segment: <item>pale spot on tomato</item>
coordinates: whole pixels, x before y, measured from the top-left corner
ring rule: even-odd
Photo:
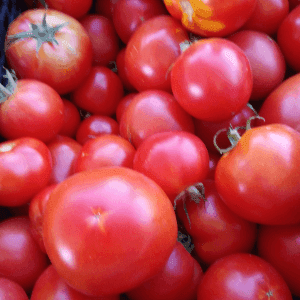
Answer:
[[[12,150],[15,146],[15,143],[6,143],[8,144],[4,144],[0,146],[0,152],[8,152]]]
[[[107,220],[108,216],[110,213],[109,211],[105,211],[102,209],[98,207],[99,208],[91,208],[92,214],[93,215],[89,217],[88,220],[89,225],[92,226],[97,225],[102,233],[106,233],[105,227],[105,223]]]

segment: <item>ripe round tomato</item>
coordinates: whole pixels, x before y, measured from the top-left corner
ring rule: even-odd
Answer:
[[[281,124],[271,124],[250,129],[246,131],[233,149],[223,155],[219,161],[216,169],[215,178],[217,190],[225,204],[234,212],[247,220],[257,223],[270,225],[293,224],[300,222],[300,174],[299,170],[300,160],[300,133],[288,126]]]
[[[255,255],[238,253],[226,256],[218,260],[206,271],[202,280],[198,288],[197,300],[210,300],[214,299],[231,300],[259,300],[257,299],[266,300],[272,299],[285,300],[292,300],[292,296],[287,285],[280,274],[275,269],[272,265]]]
[[[19,284],[14,281],[8,279],[4,277],[0,277],[0,299],[11,300],[27,300],[29,299],[25,291]]]
[[[29,78],[38,80],[46,83],[56,90],[60,94],[65,94],[70,92],[75,89],[90,72],[93,56],[93,51],[91,42],[89,37],[82,25],[75,19],[70,16],[53,9],[32,9],[24,12],[17,17],[10,25],[6,35],[6,42],[9,38],[7,37],[33,30],[31,24],[41,27],[44,18],[46,15],[46,24],[49,25],[47,30],[51,31],[49,27],[59,26],[51,39],[51,34],[46,35],[46,39],[42,32],[46,30],[45,28],[36,33],[38,39],[34,38],[26,38],[17,40],[8,46],[6,50],[6,58],[11,68],[15,70],[18,78]]]
[[[176,61],[171,71],[171,83],[173,94],[180,105],[191,115],[198,119],[206,121],[217,122],[223,121],[232,117],[241,110],[248,103],[252,91],[253,81],[250,64],[244,52],[236,45],[232,42],[222,38],[211,38],[199,40],[186,49]]]
[[[130,169],[122,167],[105,167],[101,169],[79,172],[60,183],[51,194],[44,213],[43,232],[45,247],[51,261],[60,276],[73,288],[83,293],[91,296],[112,295],[122,293],[134,288],[146,280],[158,273],[165,264],[175,245],[177,236],[177,224],[175,214],[170,201],[161,188],[153,181],[142,174]]]
[[[210,37],[222,37],[230,34],[236,31],[249,19],[255,8],[257,0],[228,0],[224,1],[220,0],[208,0],[204,1],[194,0],[164,0],[165,5],[172,16],[178,19],[181,19],[182,24],[190,31],[203,36]]]

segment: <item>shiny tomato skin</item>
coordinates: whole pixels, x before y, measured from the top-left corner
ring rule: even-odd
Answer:
[[[214,0],[199,1],[197,0],[187,0],[183,1],[179,0],[164,0],[167,9],[174,18],[181,19],[182,24],[190,31],[199,35],[206,37],[222,37],[230,34],[238,30],[249,19],[255,8],[257,0],[226,0],[228,1]]]
[[[125,54],[125,67],[127,70],[127,74],[129,81],[137,91],[143,91],[151,89],[157,89],[171,92],[170,71],[172,65],[181,54],[180,44],[185,41],[189,40],[187,32],[179,22],[170,16],[166,15],[167,16],[158,16],[144,22],[134,33],[131,37],[126,47]]]
[[[257,243],[258,255],[270,263],[278,270],[285,280],[293,294],[300,297],[300,289],[299,285],[300,275],[300,242],[299,238],[300,234],[300,224],[296,224],[294,225],[284,225],[272,226],[262,225],[259,229]]]
[[[258,300],[256,299],[267,300],[271,299],[278,300],[292,300],[292,296],[287,285],[280,274],[275,269],[272,265],[265,261],[261,258],[251,254],[239,253],[226,256],[216,261],[206,272],[198,288],[197,300],[209,300],[213,299],[232,300]]]
[[[120,296],[118,295],[98,297],[90,297],[79,292],[70,287],[58,274],[53,265],[50,265],[40,276],[37,280],[34,286],[31,296],[31,300],[51,299],[52,300],[113,300],[120,300]]]
[[[47,255],[40,250],[39,246],[31,235],[30,224],[28,217],[17,217],[13,218],[10,218],[0,223],[0,276],[5,277],[16,282],[22,286],[26,293],[30,293],[36,280],[48,265],[48,260]]]
[[[191,45],[176,61],[171,71],[171,81],[172,91],[179,104],[191,115],[200,120],[215,122],[220,122],[232,117],[242,109],[248,103],[252,91],[253,81],[250,64],[244,52],[236,45],[232,42],[222,38],[210,38],[200,40]]]
[[[120,122],[121,118],[124,113],[124,112],[127,108],[131,102],[138,93],[130,93],[128,94],[122,98],[122,99],[119,103],[116,110],[116,116],[117,122],[121,123]]]
[[[4,277],[0,277],[0,299],[11,300],[27,300],[29,299],[25,291],[19,284],[14,281],[8,279]]]
[[[161,300],[195,300],[198,286],[203,276],[203,272],[199,264],[184,247],[178,240],[173,250],[165,265],[159,273],[136,288],[126,293],[129,296],[130,300],[154,300],[152,299]]]
[[[44,82],[52,87],[60,94],[65,94],[70,92],[78,86],[88,74],[91,68],[92,60],[92,45],[89,37],[82,25],[75,19],[61,12],[52,9],[48,9],[46,19],[47,23],[51,26],[56,26],[68,22],[70,23],[58,31],[55,35],[55,37],[59,44],[43,43],[37,55],[36,50],[37,44],[36,39],[26,38],[13,43],[6,51],[6,58],[11,68],[15,71],[18,78],[26,78],[35,79]],[[35,9],[25,11],[20,15],[11,23],[7,32],[7,36],[31,30],[30,23],[37,24],[41,24],[45,13],[45,9]]]
[[[14,139],[24,137],[30,137],[38,139],[44,142],[47,142],[55,137],[55,136],[63,126],[64,112],[64,107],[63,102],[59,94],[55,90],[45,83],[36,80],[26,79],[22,79],[17,81],[15,89],[13,93],[0,107],[0,134],[7,139]]]
[[[75,174],[59,184],[52,193],[46,207],[44,215],[43,231],[45,247],[48,255],[59,275],[73,288],[83,293],[91,296],[112,295],[122,293],[134,288],[157,273],[165,264],[175,245],[177,236],[177,225],[174,210],[167,196],[157,184],[142,174],[124,167],[104,167],[97,170],[86,171]]]
[[[216,169],[215,178],[217,190],[225,204],[234,212],[247,220],[257,223],[269,225],[275,225],[294,224],[300,222],[300,173],[298,167],[300,163],[300,134],[290,127],[282,124],[271,124],[250,129],[244,133],[235,147],[229,152],[224,154],[219,161]]]
[[[48,183],[51,175],[52,167],[52,160],[50,152],[46,145],[42,142],[36,139],[30,138],[21,138],[19,139],[7,141],[0,144],[0,205],[5,206],[19,206],[27,203],[33,196],[44,188]]]
[[[265,119],[265,122],[257,120],[256,124],[261,125],[268,124],[279,123],[287,125],[300,132],[300,103],[298,100],[300,96],[300,74],[295,74],[297,75],[292,76],[281,83],[264,101],[259,111],[259,115]]]

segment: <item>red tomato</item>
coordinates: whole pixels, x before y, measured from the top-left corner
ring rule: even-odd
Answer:
[[[265,122],[259,121],[256,123],[261,125],[266,124],[279,123],[287,125],[300,132],[300,104],[299,100],[300,96],[300,73],[287,79],[280,85],[267,97],[263,103],[261,108],[259,111],[259,115],[264,118],[265,118]]]
[[[0,144],[0,205],[7,206],[19,206],[28,202],[33,196],[44,188],[48,183],[51,175],[52,165],[52,161],[50,152],[46,145],[40,141],[32,138],[21,138],[15,140],[7,141]]]
[[[185,131],[194,133],[194,125],[192,117],[182,109],[171,94],[164,91],[156,90],[147,90],[149,91],[144,91],[135,96],[125,111],[120,121],[120,135],[130,141],[136,148],[148,137],[155,133],[170,131]]]
[[[208,152],[203,142],[197,137],[189,132],[179,131],[172,131],[170,132],[162,132],[154,134],[146,139],[138,148],[134,158],[133,165],[134,170],[142,173],[156,182],[166,193],[173,203],[176,196],[180,194],[184,190],[190,186],[200,182],[206,178],[209,167],[209,157]]]
[[[39,246],[31,235],[30,224],[28,217],[17,217],[8,219],[0,223],[0,275],[16,282],[21,285],[24,290],[28,293],[31,291],[36,280],[47,266],[48,264],[48,260],[46,254],[41,251]]]
[[[79,112],[76,106],[71,102],[65,99],[61,99],[63,100],[64,108],[64,119],[62,127],[58,133],[58,134],[71,137],[75,137],[75,135],[81,121]]]
[[[255,8],[257,0],[228,0],[224,1],[220,0],[208,0],[204,1],[194,0],[164,0],[164,2],[171,15],[176,18],[181,20],[182,24],[190,31],[203,36],[212,37],[223,37],[236,31],[249,19]]]
[[[133,167],[133,160],[135,153],[135,149],[130,142],[123,138],[119,136],[110,134],[104,134],[94,139],[91,139],[84,144],[80,152],[76,161],[75,168],[75,172],[80,172],[85,170],[89,170],[96,169],[106,166],[117,166],[131,168]]]
[[[186,207],[190,222],[190,224],[182,204],[179,204],[176,210],[178,216],[193,241],[197,255],[202,263],[209,265],[213,263],[218,259],[230,254],[241,252],[250,252],[254,246],[257,235],[257,227],[255,223],[248,222],[231,211],[223,202],[218,194],[213,180],[206,180],[202,183],[204,184],[206,201],[200,199],[199,204],[192,201],[186,201]]]
[[[300,160],[300,134],[289,126],[278,124],[272,124],[251,129],[245,132],[239,141],[233,149],[222,156],[218,163],[215,175],[216,187],[222,199],[229,208],[234,212],[247,220],[257,223],[271,225],[292,224],[300,222],[300,174],[299,170]]]
[[[143,283],[134,289],[126,293],[131,300],[175,300],[192,300],[196,299],[197,291],[198,286],[203,276],[202,268],[183,246],[180,242],[177,241],[175,246],[165,265],[159,273],[147,281]]]
[[[108,115],[109,116],[114,114],[116,110],[118,104],[122,98],[124,93],[122,83],[119,77],[112,71],[108,68],[103,66],[93,66],[91,71],[88,76],[83,82],[77,89],[73,91],[71,96],[73,101],[77,106],[94,114]]]
[[[275,267],[283,277],[290,288],[292,293],[300,297],[300,289],[299,285],[300,275],[300,242],[299,238],[300,234],[300,223],[295,225],[266,226],[260,226],[258,236],[257,246],[259,255]]]
[[[269,35],[274,35],[277,33],[278,29],[284,18],[288,15],[289,11],[289,0],[257,0],[257,5],[256,3],[255,9],[251,16],[246,23],[242,28],[243,29],[253,30],[263,32]]]
[[[142,23],[149,19],[163,14],[168,14],[165,7],[161,0],[119,0],[114,7],[113,16],[113,20],[115,28],[119,36],[124,43],[127,44],[131,36]]]
[[[121,118],[124,113],[124,112],[132,101],[135,96],[139,94],[137,93],[130,93],[128,94],[122,98],[122,99],[119,103],[116,110],[116,118],[119,123],[121,119]]]
[[[45,246],[49,257],[59,275],[73,288],[88,295],[94,296],[119,294],[134,288],[146,280],[158,273],[165,264],[175,245],[177,234],[177,225],[174,210],[167,196],[157,184],[142,174],[127,168],[119,167],[104,167],[97,170],[86,171],[75,174],[59,184],[52,193],[46,207],[44,215],[43,231]]]
[[[79,292],[75,290],[68,285],[66,283],[58,274],[53,265],[50,265],[40,276],[37,280],[34,286],[31,296],[31,300],[51,299],[52,300],[112,300],[119,300],[121,296],[117,295],[98,297],[90,297]]]
[[[16,282],[3,277],[1,277],[0,280],[0,299],[11,300],[27,300],[29,299],[24,289],[17,283]]]
[[[113,134],[118,135],[119,133],[119,124],[113,119],[111,117],[99,115],[92,115],[82,121],[77,131],[76,136],[76,140],[82,145],[84,145],[88,140],[93,139],[104,134]]]
[[[232,117],[241,110],[246,105],[250,98],[253,82],[250,64],[244,52],[234,43],[222,38],[210,38],[197,41],[188,48],[176,61],[171,71],[171,82],[173,94],[181,106],[191,115],[203,121],[220,122]]]
[[[206,179],[210,179],[214,180],[215,176],[215,172],[217,164],[220,158],[220,156],[219,154],[211,153],[209,151],[209,171],[207,176]]]
[[[108,66],[107,65],[111,62],[116,60],[116,57],[119,50],[119,39],[118,37],[112,21],[106,17],[94,14],[89,14],[82,18],[80,22],[87,32],[89,36],[92,43],[93,49],[93,64]]]
[[[294,9],[294,8],[300,4],[300,1],[298,0],[289,0],[289,7],[290,11]]]
[[[157,89],[171,92],[170,71],[173,63],[174,63],[181,53],[180,44],[188,40],[188,36],[187,32],[180,23],[170,16],[158,16],[144,22],[134,33],[127,44],[125,52],[125,67],[127,70],[127,75],[130,82],[138,91],[142,91],[152,89]]]
[[[282,22],[278,30],[277,35],[277,41],[286,60],[289,66],[291,66],[295,71],[300,72],[300,59],[299,61],[300,43],[299,37],[300,31],[300,6],[298,6],[293,10],[292,10]]]
[[[85,78],[90,72],[92,61],[92,45],[88,35],[82,25],[75,19],[65,14],[49,8],[46,12],[46,22],[49,29],[58,26],[52,38],[47,35],[46,36],[50,41],[40,38],[43,34],[36,32],[39,39],[31,38],[25,38],[12,43],[6,50],[6,58],[11,68],[15,70],[17,77],[35,79],[46,83],[56,90],[60,94],[65,94],[70,92],[76,88]],[[32,30],[31,24],[40,25],[45,15],[45,9],[34,9],[25,11],[14,20],[10,25],[6,35],[6,41],[11,36]],[[41,28],[40,31],[44,32],[46,29]]]
[[[16,86],[9,96],[7,96],[5,102],[0,104],[0,134],[7,139],[14,139],[24,137],[31,137],[47,142],[55,137],[55,136],[63,126],[63,121],[64,117],[63,113],[64,107],[62,99],[56,91],[48,85],[40,81],[28,79],[22,79],[16,82]]]
[[[82,145],[70,137],[57,135],[51,142],[46,145],[50,151],[52,159],[52,171],[50,179],[48,184],[55,184],[60,182],[64,180],[75,172],[75,167],[76,163],[81,151]]]
[[[120,0],[96,0],[95,9],[97,14],[102,15],[108,18],[112,19],[113,17],[113,13],[115,4]]]
[[[231,300],[256,300],[260,299],[265,300],[273,299],[284,300],[292,300],[292,296],[287,285],[280,274],[274,269],[274,267],[259,257],[249,254],[233,254],[220,259],[210,266],[206,272],[199,286],[198,291],[197,300],[210,300],[214,299]]]
[[[49,199],[51,193],[54,189],[56,186],[56,184],[53,184],[46,187],[34,196],[33,198],[30,202],[28,216],[29,216],[31,232],[33,237],[40,247],[43,252],[46,253],[46,250],[44,245],[42,229],[44,211],[47,203]]]
[[[244,52],[249,60],[253,76],[253,87],[250,99],[253,100],[260,100],[266,98],[282,81],[285,74],[286,66],[284,57],[277,43],[266,34],[261,32],[248,30],[244,30],[231,35],[228,39],[240,47]]]

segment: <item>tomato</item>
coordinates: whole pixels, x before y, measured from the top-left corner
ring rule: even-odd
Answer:
[[[97,115],[92,115],[82,121],[77,131],[76,136],[76,140],[82,145],[84,145],[88,140],[93,139],[104,134],[113,134],[118,135],[119,133],[119,124],[112,118],[107,116]]]
[[[36,280],[43,271],[48,265],[48,260],[46,254],[41,251],[38,244],[35,241],[31,234],[30,227],[30,223],[28,217],[14,217],[6,220],[0,223],[0,275],[14,281],[22,286],[23,289],[28,293],[30,292]]]
[[[185,249],[181,243],[177,241],[175,246],[165,265],[159,273],[134,289],[126,293],[131,300],[154,300],[152,299],[161,300],[195,300],[198,286],[203,276],[203,273],[201,267],[193,257]]]
[[[194,133],[194,125],[192,117],[182,109],[182,108],[171,94],[160,90],[148,90],[139,93],[134,98],[126,109],[120,121],[120,135],[128,140],[136,147],[137,147],[148,137],[155,133],[170,131],[185,131]]]
[[[71,97],[73,102],[79,107],[83,109],[88,111],[93,114],[98,114],[105,115],[109,116],[114,114],[117,106],[120,100],[122,99],[124,92],[122,83],[119,77],[112,71],[108,68],[104,66],[93,66],[91,71],[86,79],[72,92]]]
[[[157,89],[171,92],[170,74],[170,70],[173,64],[181,53],[181,49],[180,44],[189,40],[187,32],[179,22],[170,16],[157,16],[146,21],[137,29],[131,37],[126,47],[125,54],[125,67],[127,70],[127,74],[129,81],[134,87],[136,90],[141,91],[152,89]]]
[[[165,7],[161,0],[119,0],[114,7],[113,18],[114,26],[119,36],[124,43],[127,44],[131,36],[141,24],[145,21],[149,19],[163,14],[168,14]]]
[[[5,102],[0,104],[0,134],[7,139],[14,139],[24,137],[31,137],[47,142],[53,138],[59,132],[63,125],[64,115],[64,105],[62,99],[56,91],[48,85],[40,81],[28,79],[22,79],[15,82],[17,83],[11,82],[15,87],[11,89],[10,93],[4,98]]]
[[[213,180],[204,180],[203,183],[205,190],[205,196],[206,200],[199,199],[198,203],[190,200],[186,201],[186,207],[187,215],[184,210],[183,205],[179,203],[176,211],[179,218],[193,241],[195,251],[201,263],[202,264],[209,265],[213,263],[218,259],[230,254],[241,252],[250,252],[254,246],[257,235],[257,228],[256,224],[245,220],[234,213],[223,203],[217,191]],[[188,219],[187,214],[188,214],[190,221]]]
[[[121,118],[124,113],[124,112],[127,108],[133,99],[138,93],[130,93],[128,94],[122,98],[122,99],[119,103],[116,110],[116,118],[119,123],[121,119]]]
[[[259,257],[251,254],[243,254],[232,254],[218,260],[207,270],[199,286],[198,291],[197,300],[209,300],[213,299],[234,300],[255,300],[259,299],[266,300],[272,299],[281,300],[292,300],[292,296],[287,285],[280,274],[276,271],[274,267]]]
[[[60,182],[64,180],[75,172],[75,167],[76,163],[81,151],[82,145],[70,137],[57,135],[51,142],[46,145],[50,151],[52,159],[52,171],[50,179],[48,184],[55,184]]]
[[[189,132],[179,131],[172,131],[168,132],[162,132],[154,134],[146,139],[137,149],[133,163],[133,169],[142,173],[156,182],[166,193],[173,203],[176,196],[191,185],[201,182],[207,175],[209,167],[209,157],[208,152],[203,142],[197,137]]]
[[[11,300],[27,300],[29,299],[25,292],[25,290],[17,283],[16,282],[3,277],[0,277],[0,299]]]
[[[52,9],[48,9],[45,15],[45,9],[35,9],[33,10],[28,10],[19,15],[10,25],[6,35],[6,42],[10,41],[9,37],[16,35],[21,36],[26,36],[26,32],[33,30],[31,24],[41,27],[35,34],[39,38],[28,38],[13,40],[13,42],[8,44],[5,54],[10,67],[15,70],[17,77],[35,79],[44,82],[52,87],[60,94],[65,94],[70,92],[78,86],[90,72],[92,61],[92,45],[89,37],[82,25],[75,19],[61,12]],[[42,32],[46,30],[41,24],[44,24],[45,16],[48,32],[50,28],[57,27],[53,34],[48,35],[42,39]]]
[[[213,153],[209,152],[209,171],[207,176],[206,179],[210,179],[214,180],[215,176],[215,172],[217,164],[220,158],[220,155]]]
[[[79,292],[75,290],[65,283],[65,282],[58,274],[53,265],[50,265],[40,276],[37,280],[34,286],[31,296],[31,300],[51,299],[52,300],[112,300],[118,300],[120,299],[119,295],[108,296],[98,297],[90,297]]]
[[[164,0],[165,5],[172,16],[178,19],[181,19],[182,24],[190,31],[203,36],[210,37],[222,37],[230,34],[236,31],[249,19],[255,8],[257,0],[227,0],[226,2],[221,0],[208,0],[204,1],[194,0]]]
[[[225,204],[234,212],[247,220],[257,223],[271,225],[292,224],[300,222],[300,173],[298,167],[300,163],[300,134],[289,126],[278,124],[272,124],[253,128],[245,132],[234,148],[230,151],[224,154],[219,161],[216,169],[215,178],[217,190]]]
[[[133,159],[136,151],[129,141],[119,136],[111,134],[104,134],[94,139],[91,139],[84,144],[80,152],[76,161],[75,168],[75,172],[80,172],[85,170],[89,170],[96,169],[106,166],[120,166],[129,168],[133,168]]]
[[[50,260],[60,276],[73,288],[85,294],[93,296],[110,295],[118,294],[134,288],[159,272],[165,264],[175,245],[177,236],[177,225],[174,210],[167,196],[157,184],[142,174],[130,169],[122,167],[103,167],[102,169],[79,172],[59,184],[51,194],[44,213],[43,231],[45,247]]]
[[[300,132],[300,104],[298,100],[300,96],[300,73],[287,79],[280,85],[267,97],[263,103],[261,108],[259,111],[259,115],[264,118],[265,118],[265,122],[259,121],[256,123],[260,125],[265,124],[279,123],[287,125]]]
[[[28,202],[33,196],[44,188],[48,184],[52,169],[52,161],[50,152],[45,144],[38,140],[31,138],[22,138],[14,140],[8,141],[0,143],[0,205],[7,206],[19,206]]]
[[[265,33],[249,30],[243,30],[228,37],[228,39],[240,47],[244,52],[249,60],[253,76],[253,87],[250,99],[253,100],[261,100],[267,97],[282,81],[285,74],[286,66],[284,57],[277,43]]]
[[[292,10],[282,22],[278,30],[277,35],[277,41],[285,58],[288,65],[298,72],[300,71],[300,63],[299,59],[300,43],[299,37],[300,31],[300,22],[299,24],[300,16],[300,6],[298,6],[293,10]]]
[[[244,52],[236,45],[232,42],[222,38],[211,38],[200,40],[194,43],[186,50],[182,54],[176,61],[171,71],[171,83],[173,94],[180,105],[190,114],[196,118],[204,121],[219,122],[223,121],[232,117],[241,110],[248,103],[252,91],[253,81],[250,64]]]
[[[106,17],[94,14],[89,14],[79,20],[80,22],[87,32],[89,36],[92,43],[93,49],[93,62],[94,64],[107,66],[110,62],[115,60],[119,50],[119,39],[118,37],[112,21]]]
[[[56,186],[56,184],[51,184],[53,185],[49,185],[42,190],[34,196],[30,202],[28,214],[30,222],[30,226],[31,232],[33,237],[40,247],[41,250],[45,253],[46,253],[43,238],[42,228],[44,211],[47,203],[49,199],[51,193],[54,189]]]
[[[299,238],[300,234],[300,225],[296,223],[296,225],[260,226],[258,235],[257,246],[259,255],[274,266],[278,270],[285,280],[293,294],[294,294],[300,297],[300,289],[299,285],[300,273],[300,242]]]
[[[97,14],[104,16],[111,19],[113,18],[113,15],[114,7],[119,0],[96,0],[95,9]]]
[[[290,11],[294,9],[294,8],[300,4],[299,0],[289,0],[289,5]]]
[[[263,32],[267,34],[272,36],[276,34],[280,25],[285,17],[289,14],[289,0],[258,0],[254,11],[246,23],[242,28],[243,29],[253,30]]]

